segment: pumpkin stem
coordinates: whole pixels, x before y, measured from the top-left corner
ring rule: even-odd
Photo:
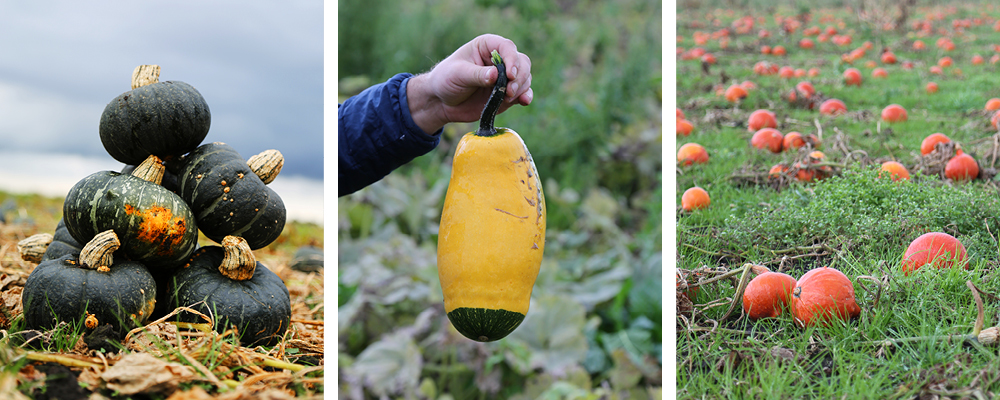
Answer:
[[[496,135],[498,132],[494,126],[494,119],[502,103],[505,96],[508,79],[505,68],[505,64],[497,51],[493,49],[492,54],[492,61],[498,70],[498,76],[490,97],[482,113],[480,121],[480,127],[474,134],[478,136],[487,137]]]
[[[160,67],[157,65],[140,65],[135,68],[132,75],[131,86],[131,90],[139,87],[157,83],[159,82]]]
[[[131,175],[159,185],[161,185],[166,168],[161,159],[154,155],[150,155],[139,165],[132,171]]]
[[[82,267],[90,269],[108,270],[113,262],[113,254],[122,244],[113,230],[108,230],[98,234],[82,248],[79,258],[80,263]]]
[[[280,172],[283,166],[284,160],[283,156],[278,150],[270,149],[253,156],[248,159],[248,165],[255,174],[262,180],[264,184],[268,184],[272,182]]]
[[[224,252],[224,256],[219,268],[220,273],[231,279],[241,281],[247,280],[253,277],[257,263],[248,243],[244,238],[230,235],[223,238],[222,245]]]
[[[52,234],[44,233],[39,233],[24,239],[17,243],[17,248],[23,260],[36,263],[40,263],[44,254],[54,238]]]

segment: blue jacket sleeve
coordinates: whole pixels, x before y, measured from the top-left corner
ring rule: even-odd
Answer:
[[[373,86],[350,98],[338,106],[338,197],[355,192],[379,180],[398,167],[434,149],[439,143],[441,130],[428,135],[414,122],[409,110],[406,94],[406,85],[412,74],[402,73],[394,76],[386,82]]]

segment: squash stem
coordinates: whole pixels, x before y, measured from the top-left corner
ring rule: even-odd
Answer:
[[[132,171],[131,175],[140,178],[158,185],[161,185],[166,168],[161,159],[154,155],[150,155],[139,165]]]
[[[79,262],[82,267],[90,269],[108,270],[113,263],[113,253],[120,247],[121,243],[119,239],[113,230],[108,230],[95,235],[82,249],[79,258]]]
[[[498,71],[498,76],[490,97],[482,113],[480,121],[480,127],[474,134],[478,136],[487,137],[499,134],[494,125],[494,119],[505,97],[506,89],[508,78],[506,72],[505,64],[497,51],[493,49],[492,54],[492,60]]]
[[[254,173],[261,179],[264,184],[268,184],[272,182],[280,172],[283,166],[284,160],[283,156],[278,150],[270,149],[253,156],[248,159],[248,165]]]
[[[247,242],[244,238],[230,235],[223,238],[222,245],[225,253],[219,268],[220,273],[231,279],[241,281],[247,280],[252,278],[254,274],[257,262]]]
[[[140,65],[135,68],[132,75],[131,84],[131,89],[152,84],[159,82],[160,67],[157,65]]]
[[[40,263],[48,247],[54,239],[53,234],[43,233],[39,233],[22,240],[18,242],[16,246],[23,260],[36,263]]]

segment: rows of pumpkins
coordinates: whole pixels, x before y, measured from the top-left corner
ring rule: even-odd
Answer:
[[[197,89],[181,81],[159,81],[159,65],[142,65],[132,73],[132,89],[111,100],[102,113],[99,127],[101,142],[112,157],[126,165],[121,171],[100,171],[83,178],[70,189],[64,201],[63,214],[54,234],[42,233],[23,240],[18,245],[23,259],[38,263],[26,281],[22,296],[25,328],[46,331],[64,323],[81,323],[90,329],[108,325],[115,338],[150,321],[169,316],[185,322],[212,323],[219,333],[233,328],[245,346],[278,344],[288,327],[291,315],[289,292],[281,279],[254,258],[253,250],[267,246],[279,236],[285,224],[286,212],[281,198],[268,185],[280,171],[284,161],[279,151],[268,150],[247,160],[226,143],[203,143],[212,122],[209,107]],[[199,232],[220,245],[198,247]],[[195,312],[172,313],[179,306]]]

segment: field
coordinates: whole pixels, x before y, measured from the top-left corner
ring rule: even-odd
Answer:
[[[319,398],[323,397],[324,329],[323,272],[307,272],[291,268],[297,250],[307,245],[323,247],[323,230],[320,226],[289,221],[275,243],[254,252],[257,259],[283,279],[290,292],[292,305],[292,325],[277,346],[250,348],[240,346],[233,336],[179,328],[172,322],[151,323],[128,340],[101,341],[100,329],[84,329],[80,321],[71,321],[48,332],[27,331],[24,327],[20,294],[27,278],[37,264],[22,259],[16,246],[19,241],[37,233],[53,233],[62,213],[62,199],[31,195],[16,195],[0,192],[0,343],[0,399],[33,399],[126,398],[164,399],[173,394],[201,399],[264,396],[271,398]],[[200,245],[216,244],[202,236]],[[37,339],[30,344],[23,343],[30,338]]]
[[[536,96],[529,107],[514,107],[496,117],[497,125],[517,130],[530,150],[543,184],[547,213],[546,240],[540,274],[534,284],[530,309],[523,323],[510,335],[496,342],[478,343],[458,334],[445,315],[436,259],[437,233],[456,143],[474,124],[448,124],[437,148],[361,191],[338,199],[338,315],[339,397],[347,399],[394,398],[462,399],[661,398],[662,322],[661,46],[660,1],[636,0],[617,2],[585,1],[448,1],[412,1],[388,6],[362,1],[339,1],[339,63],[341,101],[372,84],[382,82],[399,72],[421,73],[477,35],[489,32],[508,37],[532,60],[532,88]]]
[[[996,169],[1000,136],[984,104],[1000,95],[1000,24],[1000,9],[985,3],[940,6],[860,2],[851,6],[734,8],[730,7],[678,8],[677,108],[694,127],[690,135],[677,134],[677,146],[698,142],[708,151],[709,162],[677,166],[677,205],[687,189],[699,185],[711,195],[708,208],[677,211],[677,398],[991,398],[1000,394],[997,346],[973,338],[998,323],[1000,205]],[[745,271],[751,263],[798,278],[815,267],[833,267],[848,276],[861,312],[856,318],[801,329],[787,308],[779,317],[751,320],[743,311],[742,292],[754,273]],[[901,268],[904,252],[912,240],[926,232],[943,232],[955,236],[968,250],[967,268],[939,269],[927,266],[907,275]],[[817,136],[818,144],[776,153],[751,146],[750,114],[759,108],[774,112],[779,132]],[[980,170],[974,180],[949,179],[944,166],[958,149],[974,158]],[[909,169],[909,180],[895,181],[878,169],[886,161],[897,161]],[[952,141],[925,156],[920,143],[931,133],[945,133]],[[882,120],[883,109],[892,103],[904,107],[909,117],[901,123]],[[846,113],[829,115],[819,112],[821,102],[832,97],[844,101]],[[754,85],[740,101],[726,100],[725,89],[749,81]],[[789,76],[755,73],[758,61],[791,68]],[[787,98],[803,80],[816,88],[811,102],[800,91],[794,103]],[[844,71],[856,67],[863,79],[859,86],[845,84]],[[797,171],[807,172],[817,173],[816,180],[799,181]],[[783,174],[769,174],[777,163],[791,168]],[[876,67],[885,70],[887,77],[874,77]],[[714,63],[700,54],[698,48],[715,57]],[[773,54],[777,46],[784,46],[785,54]],[[822,151],[822,161],[809,153]]]

